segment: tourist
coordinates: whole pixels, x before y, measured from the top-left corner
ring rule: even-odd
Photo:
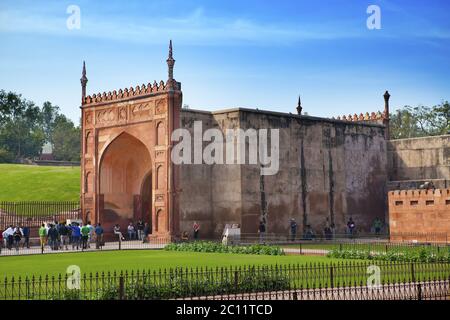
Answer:
[[[91,229],[87,226],[89,225],[84,225],[81,229],[82,248],[82,250],[84,250],[88,248],[89,235],[91,231]]]
[[[58,240],[59,234],[55,226],[56,225],[50,225],[50,229],[48,231],[49,246],[50,246],[52,250],[57,250],[58,248]]]
[[[324,236],[326,240],[332,240],[334,231],[334,225],[332,222],[331,224],[328,217],[327,217],[325,222],[324,231],[323,229]]]
[[[30,248],[29,240],[30,238],[30,228],[28,226],[24,226],[22,229],[24,240],[23,247]]]
[[[102,227],[101,228],[101,223],[98,223],[95,228],[96,242],[96,249],[100,249],[104,244],[103,243],[103,235],[104,231]]]
[[[22,236],[23,236],[21,228],[20,228],[17,226],[14,231],[13,235],[14,243],[17,252],[18,250],[19,252],[19,247]]]
[[[67,251],[68,250],[69,238],[69,228],[67,227],[65,222],[64,222],[60,225],[59,229],[60,239],[60,248],[63,249],[64,249],[64,245]]]
[[[89,220],[86,226],[89,228],[88,240],[87,243],[87,247],[90,248],[90,244],[93,240],[94,232],[95,232],[95,228],[92,226],[90,221]]]
[[[297,224],[294,218],[291,218],[290,223],[290,229],[291,237],[291,241],[294,241],[296,239],[297,225]]]
[[[42,224],[38,231],[40,242],[41,249],[43,250],[45,245],[46,245],[47,239],[47,230],[45,224]]]
[[[181,241],[184,242],[188,242],[189,238],[187,230],[186,232],[185,230],[182,234]]]
[[[199,231],[200,227],[198,223],[195,220],[193,226],[194,240],[198,240],[199,236]]]
[[[146,222],[144,225],[143,233],[143,237],[142,242],[145,243],[148,241],[148,238],[150,234],[151,230],[150,225]]]
[[[119,224],[116,224],[113,229],[114,234],[118,236],[119,240],[120,241],[126,240],[125,239],[122,234],[120,230],[120,228]]]
[[[351,239],[354,236],[355,230],[356,225],[355,224],[351,217],[350,217],[347,223],[348,232]]]
[[[71,231],[72,239],[72,249],[75,249],[75,245],[77,250],[79,250],[81,234],[81,231],[78,224],[74,222],[71,228],[72,232]]]
[[[332,231],[330,227],[329,226],[325,226],[324,231],[324,236],[326,240],[332,240]]]
[[[306,225],[306,227],[304,237],[305,240],[311,240],[315,239],[315,233],[311,226],[311,225],[307,224],[309,225]]]
[[[11,249],[13,245],[14,239],[13,237],[14,233],[14,229],[12,225],[10,225],[3,233],[3,238],[4,238],[6,242],[6,248],[7,246],[8,250],[12,250]]]
[[[259,241],[260,243],[264,243],[265,241],[266,226],[264,222],[264,221],[261,220],[259,224],[258,230],[259,236]]]
[[[132,222],[130,222],[127,228],[128,236],[129,236],[129,240],[134,240],[135,238],[136,233],[135,228]]]
[[[143,224],[142,220],[139,220],[136,227],[137,227],[137,232],[138,240],[142,241],[144,237],[144,222]]]
[[[378,236],[380,235],[383,224],[382,220],[378,217],[376,217],[373,224],[373,227],[376,235]]]

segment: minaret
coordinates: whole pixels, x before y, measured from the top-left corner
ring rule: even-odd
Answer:
[[[84,100],[86,96],[86,87],[88,80],[86,76],[86,72],[85,61],[83,61],[83,63],[82,76],[80,80],[82,89],[82,105],[84,102]]]
[[[298,104],[296,110],[297,108],[297,114],[300,115],[301,115],[302,110],[301,101],[300,95],[299,94],[298,100]]]
[[[175,59],[173,59],[172,50],[172,40],[170,40],[169,45],[169,52],[167,61],[168,69],[168,79],[167,84],[169,89],[173,89],[174,87],[173,70],[175,62]]]
[[[389,103],[390,95],[387,89],[384,95],[385,106],[384,111],[384,117],[383,121],[386,127],[386,139],[389,140],[390,138],[390,134],[389,121],[390,123],[389,114]]]

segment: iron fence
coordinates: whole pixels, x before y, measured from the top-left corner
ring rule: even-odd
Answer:
[[[59,237],[53,240],[47,236],[42,243],[40,237],[31,237],[27,243],[24,238],[18,242],[12,240],[4,239],[0,244],[0,256],[30,255],[35,254],[44,254],[65,253],[116,250],[128,250],[151,249],[161,249],[171,241],[166,237],[147,237],[139,239],[135,238],[131,239],[127,237],[123,240],[113,233],[105,233],[101,238],[93,234],[84,241],[81,236],[76,238],[69,236],[65,239]],[[109,239],[107,242],[102,239]]]
[[[401,299],[450,299],[450,263],[377,263],[376,267],[380,269],[380,282],[368,282],[372,264],[365,262],[343,262],[326,264],[249,266],[206,268],[183,268],[117,272],[85,273],[77,277],[72,274],[23,277],[7,277],[0,280],[0,300],[95,299],[101,300],[120,299],[245,299]]]
[[[26,226],[33,229],[39,228],[44,223],[57,221],[76,220],[82,220],[80,205],[79,201],[32,201],[10,202],[0,201],[0,228],[2,231],[11,225],[14,226]]]
[[[378,240],[370,241],[353,240],[349,241],[333,241],[329,242],[319,241],[312,242],[308,241],[301,241],[294,243],[284,243],[278,244],[284,249],[285,253],[307,255],[325,255],[332,251],[348,251],[364,253],[369,253],[373,255],[380,254],[386,254],[401,253],[405,254],[412,253],[417,253],[421,251],[436,255],[449,254],[450,252],[450,244],[446,243],[424,243],[398,242],[376,241]]]

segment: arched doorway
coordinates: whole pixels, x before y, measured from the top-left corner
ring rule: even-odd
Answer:
[[[150,228],[150,233],[152,229],[152,175],[150,171],[145,177],[142,184],[141,193],[141,220],[148,223]]]
[[[126,233],[126,228],[130,221],[136,222],[142,218],[146,219],[145,222],[149,222],[148,218],[143,215],[143,205],[145,201],[147,207],[150,207],[152,198],[151,185],[151,159],[147,147],[138,139],[127,133],[122,133],[111,142],[103,153],[100,163],[100,186],[99,190],[101,202],[102,201],[99,220],[104,226],[106,232],[111,231],[114,224],[119,224],[123,233]],[[149,189],[147,180],[150,176],[150,182]]]

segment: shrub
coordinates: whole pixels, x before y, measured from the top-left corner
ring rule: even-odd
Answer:
[[[204,252],[215,253],[231,253],[246,254],[269,255],[284,255],[283,251],[280,247],[267,245],[263,245],[259,244],[246,246],[227,246],[220,243],[213,242],[209,241],[195,241],[197,242],[177,243],[171,243],[165,246],[165,250],[172,251]]]
[[[326,256],[333,258],[356,259],[375,260],[397,262],[423,262],[434,263],[439,262],[450,263],[450,255],[448,250],[442,250],[441,252],[437,252],[429,248],[421,248],[413,250],[396,250],[385,252],[372,252],[368,250],[342,249],[331,250]]]

